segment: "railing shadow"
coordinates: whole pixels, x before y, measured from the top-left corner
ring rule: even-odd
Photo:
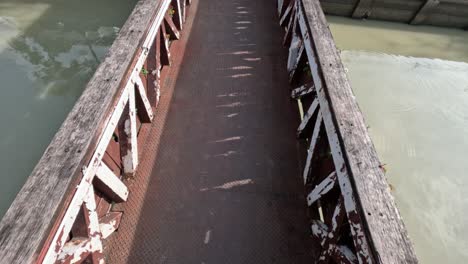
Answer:
[[[281,47],[281,30],[278,26],[274,5],[267,1],[194,1],[189,12],[189,22],[182,33],[190,36],[175,43],[172,54],[178,54],[185,49],[183,59],[175,59],[174,73],[167,73],[161,101],[155,117],[156,123],[151,129],[145,152],[150,156],[141,161],[134,189],[138,189],[145,182],[144,190],[131,190],[130,200],[123,206],[126,212],[120,229],[110,243],[107,253],[110,263],[152,263],[156,262],[187,263],[308,263],[314,259],[304,207],[304,197],[299,178],[299,157],[305,154],[295,139],[295,129],[299,123],[299,116],[289,98],[287,77],[283,70],[287,54]]]

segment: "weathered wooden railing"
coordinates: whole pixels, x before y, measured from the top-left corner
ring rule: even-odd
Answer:
[[[190,0],[140,0],[122,29],[104,61],[100,65],[80,98],[68,116],[8,211],[0,224],[0,263],[80,263],[85,260],[94,263],[104,263],[102,241],[118,228],[122,212],[112,212],[112,204],[127,201],[128,190],[120,176],[133,177],[138,165],[138,134],[141,123],[150,123],[153,118],[153,110],[159,101],[160,75],[162,67],[170,64],[169,41],[178,39],[186,14],[186,5],[190,4]]]
[[[303,177],[307,193],[307,200],[311,218],[311,235],[320,241],[321,253],[316,263],[328,263],[331,259],[336,263],[417,263],[417,259],[403,223],[395,204],[376,152],[370,138],[362,115],[353,94],[340,57],[318,0],[278,0],[278,7],[281,26],[285,27],[284,45],[289,47],[289,57],[287,67],[292,87],[298,87],[292,91],[292,97],[299,100],[300,112],[303,113],[302,108],[307,109],[298,131],[298,136],[309,142]]]

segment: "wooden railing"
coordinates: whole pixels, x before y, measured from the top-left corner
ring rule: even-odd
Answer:
[[[112,203],[126,202],[129,192],[121,177],[133,177],[138,165],[138,134],[141,124],[151,122],[153,118],[153,109],[157,106],[160,92],[160,73],[163,66],[170,65],[169,41],[178,40],[186,15],[186,5],[190,4],[190,0],[141,0],[137,4],[105,58],[88,84],[83,94],[75,105],[8,211],[0,224],[0,263],[80,263],[85,260],[94,263],[104,263],[102,241],[118,228],[122,212],[112,212]]]
[[[319,0],[278,0],[278,7],[281,26],[285,27],[284,45],[290,48],[287,68],[292,88],[292,98],[298,99],[302,120],[298,130],[298,137],[308,143],[303,178],[307,194],[307,202],[311,218],[311,235],[320,242],[321,252],[316,263],[329,263],[331,259],[336,263],[383,263],[390,264],[418,262],[402,220],[396,207],[376,152],[368,133],[364,119],[357,104],[340,57],[321,7]]]

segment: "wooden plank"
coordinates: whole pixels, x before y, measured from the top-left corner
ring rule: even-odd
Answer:
[[[302,1],[299,19],[312,72],[328,137],[339,182],[344,198],[344,202],[353,237],[359,263],[374,263],[368,244],[372,242],[372,247],[379,256],[379,263],[418,263],[412,244],[409,239],[402,220],[399,214],[379,162],[378,157],[367,131],[364,119],[355,99],[338,51],[334,42],[318,0]],[[360,225],[364,220],[366,224],[366,230]],[[321,66],[320,76],[317,66]],[[309,34],[315,36],[310,39]]]
[[[172,19],[169,15],[166,15],[164,20],[166,28],[165,26],[165,28],[169,35],[171,40],[179,40],[180,38],[180,34],[177,28]]]
[[[88,163],[105,128],[106,122],[112,114],[114,104],[128,78],[127,72],[138,55],[142,53],[141,44],[145,37],[149,25],[154,19],[156,14],[161,11],[166,1],[141,0],[137,4],[106,56],[87,85],[83,93],[71,111],[19,193],[0,223],[0,259],[6,263],[31,263],[42,260],[62,221],[72,200],[71,194],[76,192],[76,186],[82,177],[81,168]]]
[[[174,9],[174,13],[172,17],[173,20],[178,29],[181,30],[183,29],[183,22],[181,5],[180,1],[185,1],[183,0],[172,0],[171,3],[171,4]]]
[[[311,191],[307,197],[307,202],[309,207],[310,206],[316,202],[327,193],[336,186],[336,180],[337,180],[336,176],[336,172],[333,172],[328,176],[319,184]]]
[[[314,99],[307,112],[297,130],[297,137],[300,138],[304,137],[304,132],[309,130],[308,128],[310,127],[313,122],[311,120],[314,115],[318,110],[319,112],[319,103],[317,99]]]
[[[312,136],[310,140],[310,144],[308,150],[308,154],[306,159],[306,163],[304,169],[303,176],[304,184],[306,184],[309,182],[310,176],[312,169],[312,161],[316,151],[317,151],[317,145],[319,138],[320,132],[322,125],[322,115],[320,111],[319,110],[314,128]]]
[[[300,99],[315,92],[315,86],[312,82],[303,85],[295,89],[291,92],[291,98],[294,99]]]
[[[359,0],[354,9],[352,15],[353,18],[366,18],[371,15],[370,14],[372,11],[372,7],[374,3],[374,0]]]
[[[126,177],[134,177],[138,163],[137,136],[136,111],[135,98],[135,91],[134,84],[130,82],[128,85],[129,86],[126,92],[129,98],[128,103],[125,108],[125,111],[119,123],[119,130],[120,148],[123,171],[123,175]]]
[[[96,187],[98,187],[100,192],[104,193],[108,197],[113,201],[118,202],[123,202],[127,200],[129,192],[126,186],[110,168],[102,162],[101,163],[97,171],[95,180],[101,181]]]
[[[411,19],[410,24],[414,25],[421,24],[427,19],[431,12],[435,10],[440,3],[440,1],[438,0],[426,0],[421,7],[416,13],[412,20]]]
[[[102,237],[104,239],[108,238],[112,233],[116,231],[119,227],[123,213],[121,212],[109,212],[108,214],[101,218],[99,220]]]
[[[138,103],[135,105],[140,106],[137,110],[138,115],[143,123],[150,123],[153,119],[154,115],[153,113],[151,104],[148,98],[147,99],[146,91],[145,87],[140,77],[137,77],[131,81],[134,82],[136,90],[136,99]]]

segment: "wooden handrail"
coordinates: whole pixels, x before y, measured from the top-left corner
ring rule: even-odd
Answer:
[[[353,94],[347,75],[321,7],[319,0],[292,0],[288,2],[278,0],[280,24],[286,28],[284,43],[289,48],[288,71],[292,85],[299,87],[292,91],[292,98],[301,100],[300,106],[308,107],[298,131],[298,137],[307,139],[309,146],[303,176],[306,187],[308,205],[311,210],[311,215],[315,215],[311,227],[313,236],[319,240],[322,248],[318,263],[327,263],[327,259],[334,259],[336,263],[382,263],[389,264],[418,262],[413,247],[392,196],[376,151],[369,136],[364,119]]]
[[[159,100],[159,87],[161,66],[170,65],[169,39],[177,39],[186,15],[185,7],[189,0],[140,0],[136,6],[111,47],[106,58],[99,66],[83,93],[69,114],[0,223],[0,259],[5,263],[73,263],[89,259],[94,263],[103,263],[102,240],[115,231],[122,213],[110,211],[109,201],[118,202],[127,201],[128,189],[120,179],[121,175],[130,176],[134,174],[138,164],[137,131],[138,122],[151,122],[154,108]],[[110,150],[120,153],[113,168],[108,164]]]

